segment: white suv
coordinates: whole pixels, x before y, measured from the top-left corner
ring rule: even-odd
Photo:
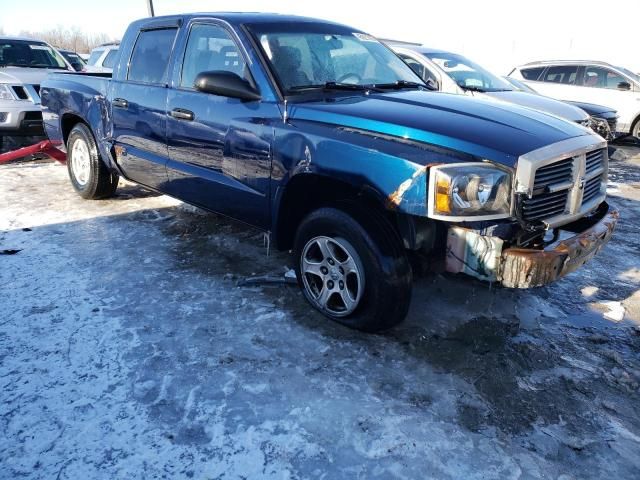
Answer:
[[[92,50],[84,70],[87,72],[98,73],[111,73],[115,64],[117,55],[119,48],[119,44],[106,44],[98,46]]]
[[[595,103],[608,106],[619,112],[618,131],[631,134],[640,139],[640,76],[624,68],[614,66],[604,62],[590,61],[566,61],[533,62],[516,68],[508,75],[531,85],[539,93],[562,100]]]

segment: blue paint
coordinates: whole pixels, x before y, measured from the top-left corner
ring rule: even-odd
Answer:
[[[426,216],[428,164],[488,160],[513,167],[519,155],[568,138],[590,134],[587,130],[558,118],[517,106],[453,95],[423,91],[393,91],[386,93],[345,92],[311,100],[289,99],[287,123],[283,122],[283,100],[248,33],[252,25],[274,23],[285,29],[288,22],[305,22],[319,29],[332,28],[341,32],[359,32],[352,28],[310,19],[278,15],[242,14],[192,14],[140,20],[131,24],[122,41],[119,60],[112,79],[90,75],[52,74],[42,85],[46,130],[51,140],[63,140],[62,126],[67,115],[76,115],[92,127],[103,161],[114,171],[130,179],[208,209],[228,215],[267,230],[274,230],[283,195],[292,179],[302,175],[315,175],[347,183],[357,190],[367,190],[389,209],[413,215]],[[262,100],[247,102],[180,88],[181,67],[189,30],[194,23],[213,23],[222,27],[241,43],[245,62]],[[127,81],[128,62],[140,28],[178,28],[165,85],[151,86]],[[195,120],[189,122],[168,116],[174,107],[193,111]],[[129,103],[126,109],[114,107],[112,101],[124,97]]]

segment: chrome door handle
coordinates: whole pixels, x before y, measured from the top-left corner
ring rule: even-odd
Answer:
[[[116,98],[112,101],[112,105],[117,108],[124,108],[124,109],[128,108],[128,101],[125,99],[120,98]]]
[[[185,109],[178,108],[171,110],[170,115],[174,118],[182,120],[193,121],[195,117],[193,112],[190,111]]]

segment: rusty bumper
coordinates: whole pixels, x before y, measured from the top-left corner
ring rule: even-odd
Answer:
[[[503,286],[510,288],[528,288],[546,285],[569,273],[573,272],[597,254],[612,236],[620,214],[616,211],[609,211],[603,218],[593,225],[575,236],[559,242],[549,249],[541,250],[510,248],[503,250],[500,275],[500,280]]]

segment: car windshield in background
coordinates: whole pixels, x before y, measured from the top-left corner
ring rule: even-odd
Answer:
[[[485,92],[508,91],[514,90],[514,87],[507,82],[466,58],[460,55],[447,53],[425,53],[426,56],[435,63],[451,77],[462,88],[466,90]]]
[[[259,24],[249,27],[269,62],[272,70],[284,91],[289,94],[317,89],[332,90],[352,90],[416,88],[426,87],[424,83],[404,62],[385,46],[373,37],[363,33],[350,31],[342,27],[327,25]]]
[[[0,39],[0,67],[17,66],[15,67],[36,68],[67,69],[67,66],[59,54],[46,44],[39,42],[33,42],[26,40],[4,40]]]
[[[627,69],[622,67],[618,67],[619,71],[620,70],[636,82],[640,84],[640,75],[634,73]]]

